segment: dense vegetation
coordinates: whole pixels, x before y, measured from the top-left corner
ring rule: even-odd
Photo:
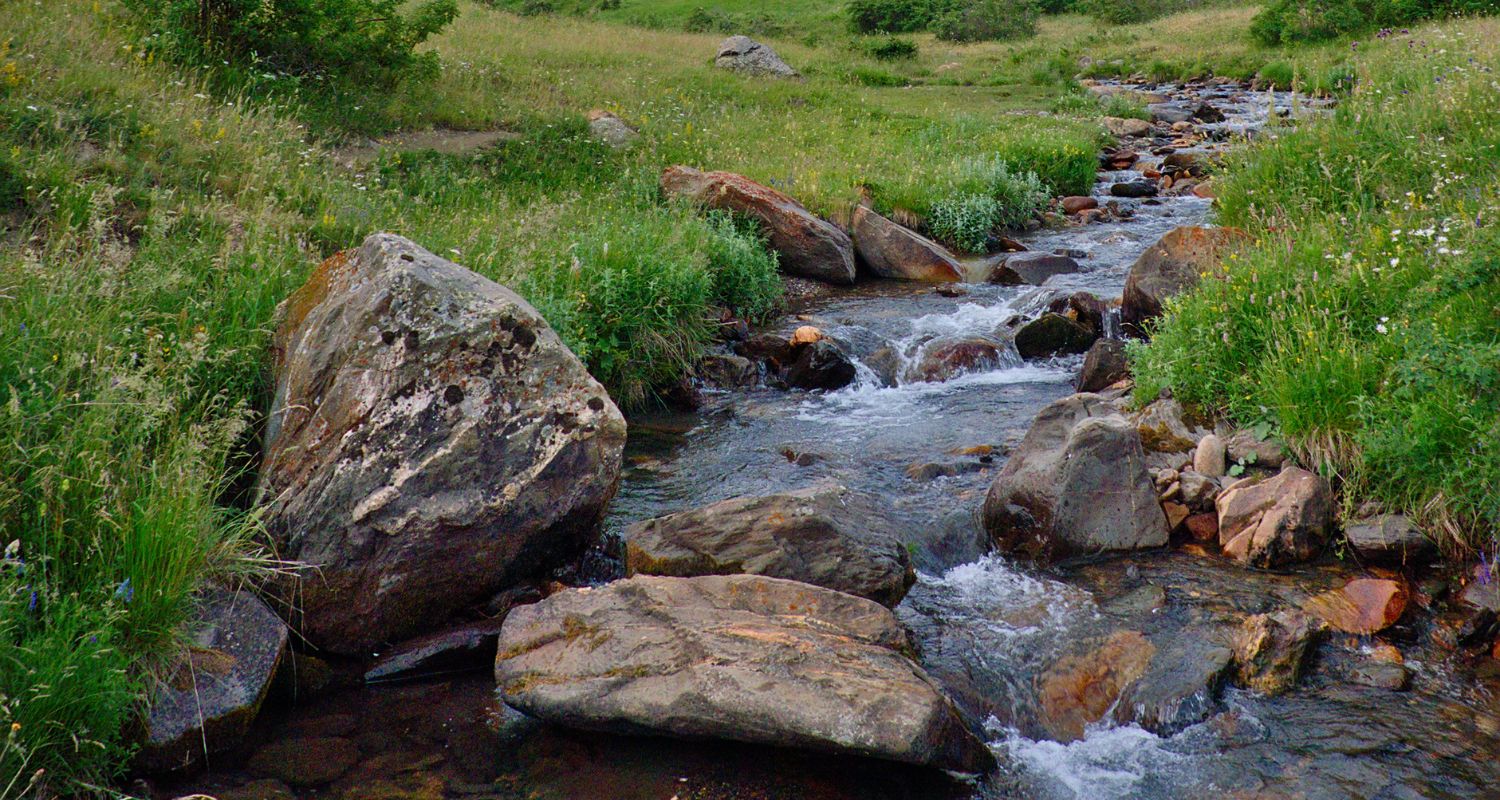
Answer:
[[[1461,14],[1492,14],[1500,10],[1500,4],[1492,0],[1272,0],[1257,16],[1251,28],[1252,34],[1262,43],[1270,45],[1331,39],[1345,35],[1410,24],[1436,17]]]
[[[1138,393],[1149,398],[1166,385],[1183,399],[1278,428],[1310,463],[1321,464],[1344,480],[1348,502],[1376,498],[1416,514],[1457,550],[1491,546],[1500,517],[1500,317],[1500,106],[1494,102],[1493,62],[1500,25],[1489,22],[1447,32],[1428,30],[1378,43],[1362,58],[1358,90],[1329,120],[1310,122],[1240,155],[1221,191],[1221,221],[1251,230],[1258,243],[1226,264],[1226,275],[1173,304],[1150,345],[1135,352]]]

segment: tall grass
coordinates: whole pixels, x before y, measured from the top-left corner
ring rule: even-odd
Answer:
[[[1430,28],[1368,48],[1359,63],[1358,89],[1330,120],[1308,120],[1246,152],[1231,167],[1221,193],[1221,222],[1248,228],[1258,244],[1229,262],[1227,276],[1171,303],[1150,345],[1134,352],[1139,395],[1150,396],[1166,385],[1185,400],[1216,408],[1245,422],[1265,420],[1279,427],[1306,458],[1343,478],[1350,502],[1373,498],[1413,513],[1455,551],[1491,546],[1500,519],[1500,270],[1500,107],[1493,102],[1497,22],[1487,21],[1463,27]]]

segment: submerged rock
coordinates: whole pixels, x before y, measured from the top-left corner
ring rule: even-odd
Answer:
[[[933,282],[955,282],[963,279],[962,268],[947,250],[935,242],[891,221],[865,206],[859,206],[853,211],[852,237],[855,249],[861,263],[877,276],[894,279]]]
[[[1145,323],[1161,315],[1165,300],[1197,284],[1203,273],[1220,274],[1220,261],[1231,248],[1248,238],[1243,232],[1232,228],[1211,228],[1185,226],[1176,228],[1143,253],[1131,267],[1124,290],[1121,309],[1122,321],[1130,330],[1143,334]]]
[[[414,680],[434,675],[485,667],[493,661],[500,625],[498,620],[485,620],[400,643],[394,650],[379,657],[363,675],[366,683],[386,683]]]
[[[994,369],[1003,363],[1008,353],[1006,347],[1001,343],[979,335],[936,339],[926,345],[920,360],[915,366],[915,374],[907,377],[926,382],[943,382],[966,373]]]
[[[770,247],[777,252],[782,270],[833,284],[853,284],[856,276],[853,244],[847,235],[832,224],[813,215],[799,202],[783,193],[754,182],[743,176],[726,172],[703,172],[684,165],[666,168],[661,177],[661,188],[665,194],[687,198],[708,207],[745,215],[758,221],[768,235]]]
[[[893,608],[915,580],[909,554],[894,531],[884,521],[888,513],[871,498],[838,486],[824,486],[764,496],[737,498],[634,524],[625,533],[625,567],[628,575],[640,574],[685,577],[704,575],[751,574],[794,580],[863,597]]]
[[[254,594],[212,587],[203,591],[194,601],[192,616],[186,627],[189,644],[163,683],[154,688],[145,717],[145,740],[137,757],[142,766],[155,771],[184,769],[200,764],[206,757],[230,750],[240,745],[257,714],[286,651],[288,632],[281,619]]]
[[[1326,479],[1300,468],[1290,467],[1274,477],[1258,483],[1235,485],[1224,492],[1218,499],[1220,545],[1225,553],[1243,564],[1266,568],[1310,558],[1318,553],[1326,543],[1333,505],[1332,491]]]
[[[275,339],[276,387],[259,487],[266,508],[265,523],[282,557],[306,563],[315,570],[295,587],[302,633],[312,644],[338,653],[359,654],[441,623],[453,610],[577,557],[597,535],[598,523],[618,481],[626,424],[607,394],[531,306],[511,291],[396,236],[376,233],[359,248],[327,260],[284,305]]]
[[[1405,586],[1396,580],[1363,578],[1352,580],[1343,587],[1314,596],[1303,603],[1303,610],[1321,619],[1334,629],[1348,633],[1364,635],[1376,633],[1395,623],[1405,611],[1409,594]]]
[[[983,509],[986,526],[1002,551],[1022,553],[1044,561],[1073,554],[1158,547],[1168,543],[1167,527],[1135,428],[1116,413],[1115,407],[1097,395],[1077,394],[1058,400],[1041,411],[1028,432],[990,488]]]
[[[285,738],[271,743],[256,752],[249,760],[245,768],[252,774],[275,779],[296,787],[317,787],[333,782],[350,770],[360,760],[360,751],[357,745],[345,738],[333,737]]]
[[[1233,649],[1237,683],[1262,694],[1275,695],[1285,692],[1295,685],[1300,676],[1307,649],[1324,630],[1322,622],[1298,610],[1284,610],[1273,614],[1257,614],[1246,619],[1234,638]]]
[[[800,583],[759,576],[738,575],[689,578],[636,577],[589,589],[567,590],[513,612],[504,624],[495,677],[504,702],[527,714],[562,725],[620,733],[728,740],[873,757],[970,773],[990,770],[995,760],[985,744],[964,725],[957,710],[926,673],[906,656],[911,642],[891,611],[872,601]]]
[[[726,39],[720,44],[715,59],[715,66],[732,71],[750,75],[789,78],[798,76],[798,72],[785,62],[771,47],[742,35],[736,35]]]

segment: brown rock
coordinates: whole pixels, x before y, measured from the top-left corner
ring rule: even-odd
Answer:
[[[1099,339],[1090,348],[1085,356],[1075,387],[1079,392],[1098,392],[1129,376],[1129,369],[1124,343],[1116,339]]]
[[[1097,296],[1088,292],[1078,291],[1054,299],[1048,303],[1048,311],[1066,316],[1083,326],[1095,339],[1105,334],[1105,320],[1109,312],[1107,304]]]
[[[1354,579],[1341,588],[1314,596],[1303,603],[1303,610],[1321,619],[1335,629],[1352,634],[1371,634],[1383,630],[1396,622],[1404,612],[1408,601],[1408,591],[1401,582],[1384,579]]]
[[[1018,354],[1027,359],[1042,358],[1065,353],[1073,354],[1086,352],[1099,335],[1079,322],[1061,314],[1049,312],[1025,324],[1015,335],[1015,344]]]
[[[1350,545],[1359,556],[1368,561],[1392,564],[1419,564],[1427,562],[1437,555],[1437,547],[1402,514],[1383,514],[1372,517],[1356,520],[1345,526],[1345,536]]]
[[[806,344],[812,344],[822,340],[827,337],[821,330],[814,326],[808,325],[804,325],[797,328],[793,333],[788,343],[793,347]]]
[[[781,267],[788,272],[836,284],[853,284],[856,276],[853,245],[848,236],[833,225],[815,216],[793,198],[736,174],[725,172],[704,172],[685,166],[672,166],[663,171],[661,185],[664,194],[686,198],[710,208],[725,210],[755,218],[768,234],[770,247],[778,253]]]
[[[1098,208],[1098,202],[1095,198],[1086,196],[1070,196],[1062,199],[1060,205],[1064,212],[1070,214],[1075,214],[1082,211]]]
[[[1237,633],[1232,646],[1238,682],[1245,687],[1269,695],[1279,694],[1293,687],[1299,678],[1307,648],[1323,630],[1322,622],[1300,611],[1289,609],[1271,614],[1258,614],[1246,619]]]
[[[1111,135],[1123,138],[1149,136],[1152,131],[1152,125],[1149,121],[1131,118],[1105,117],[1101,120],[1105,128]]]
[[[1224,492],[1218,499],[1220,544],[1226,554],[1247,565],[1269,567],[1310,558],[1326,544],[1333,505],[1332,491],[1326,480],[1303,469],[1292,467],[1267,480],[1250,485],[1238,484]]]
[[[1188,507],[1181,503],[1168,501],[1163,503],[1163,510],[1166,516],[1168,526],[1169,530],[1174,530],[1180,525],[1189,517],[1191,513]]]
[[[1116,703],[1123,691],[1144,674],[1156,649],[1142,633],[1128,630],[1116,632],[1097,648],[1083,656],[1063,659],[1038,677],[1037,693],[1043,714],[1043,723],[1052,737],[1064,743],[1083,738],[1085,726],[1102,719]]]
[[[1226,459],[1226,448],[1224,443],[1217,435],[1210,433],[1200,439],[1194,454],[1193,462],[1195,471],[1211,478],[1217,478],[1223,476],[1227,470]]]
[[[926,672],[905,655],[911,641],[892,612],[872,601],[800,583],[758,576],[739,575],[689,578],[636,577],[593,588],[563,591],[537,604],[516,609],[504,623],[495,677],[503,701],[524,713],[556,724],[622,733],[728,740],[872,757],[972,773],[990,770],[995,759]]]
[[[1279,470],[1286,461],[1284,444],[1278,440],[1258,438],[1252,431],[1242,430],[1231,434],[1226,442],[1227,460],[1273,470]]]
[[[1185,525],[1191,537],[1198,542],[1216,542],[1218,537],[1218,521],[1216,513],[1199,513],[1188,517],[1185,521]]]
[[[899,603],[916,577],[907,551],[896,532],[885,521],[889,514],[874,499],[838,486],[823,485],[786,493],[733,499],[631,525],[625,534],[625,567],[628,575],[642,574],[687,577],[703,575],[753,574],[799,581],[871,599],[892,608]]]
[[[893,279],[932,282],[961,282],[963,275],[962,268],[949,252],[939,244],[891,221],[865,206],[859,206],[853,212],[852,237],[856,253],[862,263],[877,276]]]
[[[1144,323],[1161,315],[1165,300],[1195,285],[1206,274],[1219,274],[1221,261],[1231,249],[1249,238],[1244,232],[1230,228],[1208,228],[1183,226],[1171,231],[1139,257],[1131,269],[1125,285],[1122,303],[1122,322],[1134,331],[1144,332]]]
[[[926,345],[916,368],[916,379],[926,382],[944,382],[965,373],[996,368],[1004,361],[1008,351],[1000,343],[984,337],[956,337],[936,339]]]
[[[573,559],[595,539],[603,511],[616,490],[626,423],[607,394],[531,306],[513,292],[394,235],[375,233],[359,249],[328,259],[280,309],[281,321],[272,343],[277,381],[258,488],[265,505],[265,522],[280,556],[314,568],[298,585],[282,587],[301,607],[300,631],[311,643],[336,653],[360,654],[439,622],[456,609]]]

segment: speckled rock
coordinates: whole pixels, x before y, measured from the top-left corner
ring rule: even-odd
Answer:
[[[279,617],[251,592],[208,587],[195,599],[192,619],[187,625],[188,646],[165,681],[155,687],[145,718],[146,735],[138,759],[142,767],[160,772],[199,765],[205,757],[238,747],[255,718],[287,649],[288,630]]]
[[[798,76],[798,72],[785,62],[771,47],[742,35],[736,35],[725,39],[720,45],[715,58],[715,65],[719,68],[750,75],[789,78]]]
[[[618,482],[625,421],[606,393],[531,306],[513,292],[397,236],[376,233],[359,248],[331,258],[279,310],[280,324],[273,341],[276,383],[259,486],[267,527],[282,556],[315,567],[298,586],[286,588],[300,603],[300,631],[311,643],[336,653],[359,654],[440,624],[453,610],[577,557],[592,541]]]
[[[800,490],[757,497],[736,498],[634,524],[625,533],[627,573],[687,577],[703,575],[752,574],[795,580],[864,597],[894,608],[916,578],[907,550],[885,520],[888,514],[874,499],[835,485],[820,485]]]
[[[873,601],[796,582],[758,576],[739,575],[680,578],[639,576],[595,588],[568,590],[512,612],[502,631],[495,679],[504,702],[529,715],[561,725],[621,733],[728,740],[872,757],[966,772],[983,772],[994,765],[994,757],[924,670],[906,656],[911,642],[891,611]]]

